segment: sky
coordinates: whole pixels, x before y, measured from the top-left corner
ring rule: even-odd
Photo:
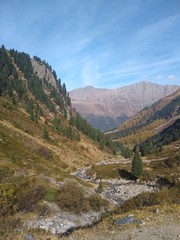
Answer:
[[[65,83],[68,91],[73,89],[90,85],[99,88],[116,88],[142,81],[148,81],[163,84],[176,84],[180,85],[180,0],[0,0],[0,45],[4,44],[6,49],[13,49],[27,53],[32,57],[37,56],[49,63],[56,72],[58,77]]]

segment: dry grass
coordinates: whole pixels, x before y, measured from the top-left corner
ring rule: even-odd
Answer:
[[[47,127],[50,136],[50,140],[43,139],[43,135],[44,123],[41,121],[38,123],[31,121],[27,113],[21,109],[16,109],[13,105],[11,110],[3,107],[3,101],[8,102],[8,99],[0,98],[0,152],[1,160],[0,165],[5,164],[15,169],[20,167],[27,170],[28,173],[41,174],[63,179],[64,173],[66,178],[70,170],[89,165],[93,163],[110,157],[108,154],[99,150],[99,146],[95,145],[92,141],[84,136],[81,136],[81,141],[79,142],[70,140],[54,131],[51,122]]]

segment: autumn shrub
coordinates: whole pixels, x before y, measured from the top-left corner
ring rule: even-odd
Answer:
[[[59,196],[59,192],[57,188],[53,187],[46,187],[45,191],[44,200],[50,202],[56,202],[57,201]]]
[[[147,181],[145,182],[150,181],[155,181],[156,179],[156,175],[148,172],[148,171],[145,170],[142,175],[142,179],[141,177],[142,181]]]
[[[58,204],[63,210],[70,211],[77,213],[85,212],[91,210],[98,211],[108,206],[108,201],[104,199],[98,194],[94,194],[88,195],[85,191],[82,186],[80,186],[77,182],[73,181],[66,181],[62,187],[61,187],[58,200]]]
[[[0,181],[5,180],[3,179],[7,178],[9,175],[10,177],[11,171],[9,168],[9,167],[4,166],[0,166]]]
[[[167,184],[174,185],[175,183],[175,177],[174,176],[166,175],[164,177],[164,182]]]
[[[132,211],[130,210],[135,210],[139,209],[140,211],[143,207],[150,206],[160,205],[171,204],[176,203],[176,204],[180,203],[180,187],[178,186],[169,189],[165,187],[158,191],[152,193],[148,192],[144,192],[136,196],[125,201],[119,210],[123,212]]]
[[[99,194],[94,194],[90,196],[89,199],[89,204],[92,210],[97,211],[102,210],[100,209],[104,208],[108,207],[108,202],[107,200],[102,198]]]
[[[1,216],[5,215],[12,214],[15,212],[16,208],[16,198],[14,186],[10,183],[1,183],[0,186],[0,214]]]
[[[21,227],[21,222],[19,218],[13,216],[9,216],[3,217],[5,216],[0,216],[0,234],[1,238],[0,239],[9,239],[9,233],[18,228]]]
[[[64,184],[61,188],[59,193],[59,197],[57,202],[61,209],[68,211],[71,211],[77,213],[87,211],[89,210],[89,206],[87,198],[85,195],[85,193],[82,187],[78,185],[75,181],[68,181],[64,183]]]
[[[168,158],[164,160],[164,164],[165,163],[167,167],[171,168],[176,167],[180,167],[180,157],[178,156],[177,156],[173,158]]]
[[[14,177],[11,179],[11,183],[13,186],[15,193],[14,192],[16,199],[15,197],[16,210],[19,211],[29,211],[33,210],[41,199],[43,199],[45,193],[44,188],[38,181],[37,179],[30,179],[29,177],[21,175]]]
[[[53,158],[52,153],[49,149],[45,147],[40,147],[42,148],[37,149],[37,153],[44,158],[44,159],[49,160]]]
[[[39,185],[40,186],[32,186],[29,188],[21,191],[17,193],[17,210],[20,211],[31,211],[35,208],[39,201],[40,200],[43,198],[44,194],[44,189],[43,187]]]

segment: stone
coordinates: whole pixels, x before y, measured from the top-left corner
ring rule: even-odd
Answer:
[[[156,208],[152,211],[155,213],[159,213],[160,210],[157,208]]]
[[[145,221],[141,220],[140,223],[140,225],[145,225]]]
[[[30,234],[26,234],[24,237],[24,239],[29,240],[35,240],[35,238]]]
[[[140,221],[132,216],[128,216],[126,217],[125,217],[121,219],[117,219],[112,223],[115,225],[122,225],[136,223],[140,223]]]

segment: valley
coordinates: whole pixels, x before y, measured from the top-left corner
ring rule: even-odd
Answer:
[[[176,91],[154,103],[127,120],[116,130],[104,134],[99,130],[92,127],[77,111],[71,103],[71,98],[66,88],[50,65],[36,56],[32,59],[28,54],[11,49],[7,50],[2,46],[0,50],[0,191],[0,235],[4,239],[30,240],[45,239],[119,239],[118,233],[124,234],[124,239],[135,239],[140,239],[144,236],[139,229],[146,223],[144,232],[149,232],[155,221],[165,223],[162,219],[165,214],[174,220],[174,234],[178,235],[176,227],[179,220],[175,210],[179,211],[180,144],[179,129],[179,91],[176,86],[167,87],[157,86],[147,83],[149,88],[162,90],[163,94],[176,90]],[[136,224],[131,226],[115,226],[114,221],[133,214]],[[136,95],[139,88],[147,94],[146,83],[141,83],[123,89],[124,93],[131,91]],[[86,91],[90,92],[89,103],[94,97],[93,92],[100,92],[91,87],[87,87]],[[104,100],[99,101],[97,96],[97,101],[106,103],[107,111],[111,110],[111,103]],[[155,234],[163,235],[163,228],[158,233],[154,227]],[[149,97],[142,108],[153,100]],[[159,209],[160,214],[155,214],[153,209]],[[139,104],[133,103],[138,106],[132,114],[138,111]],[[135,107],[130,102],[131,107],[131,111]],[[108,95],[105,88],[103,94]],[[144,137],[136,137],[143,133]],[[114,108],[116,112],[117,104]]]

